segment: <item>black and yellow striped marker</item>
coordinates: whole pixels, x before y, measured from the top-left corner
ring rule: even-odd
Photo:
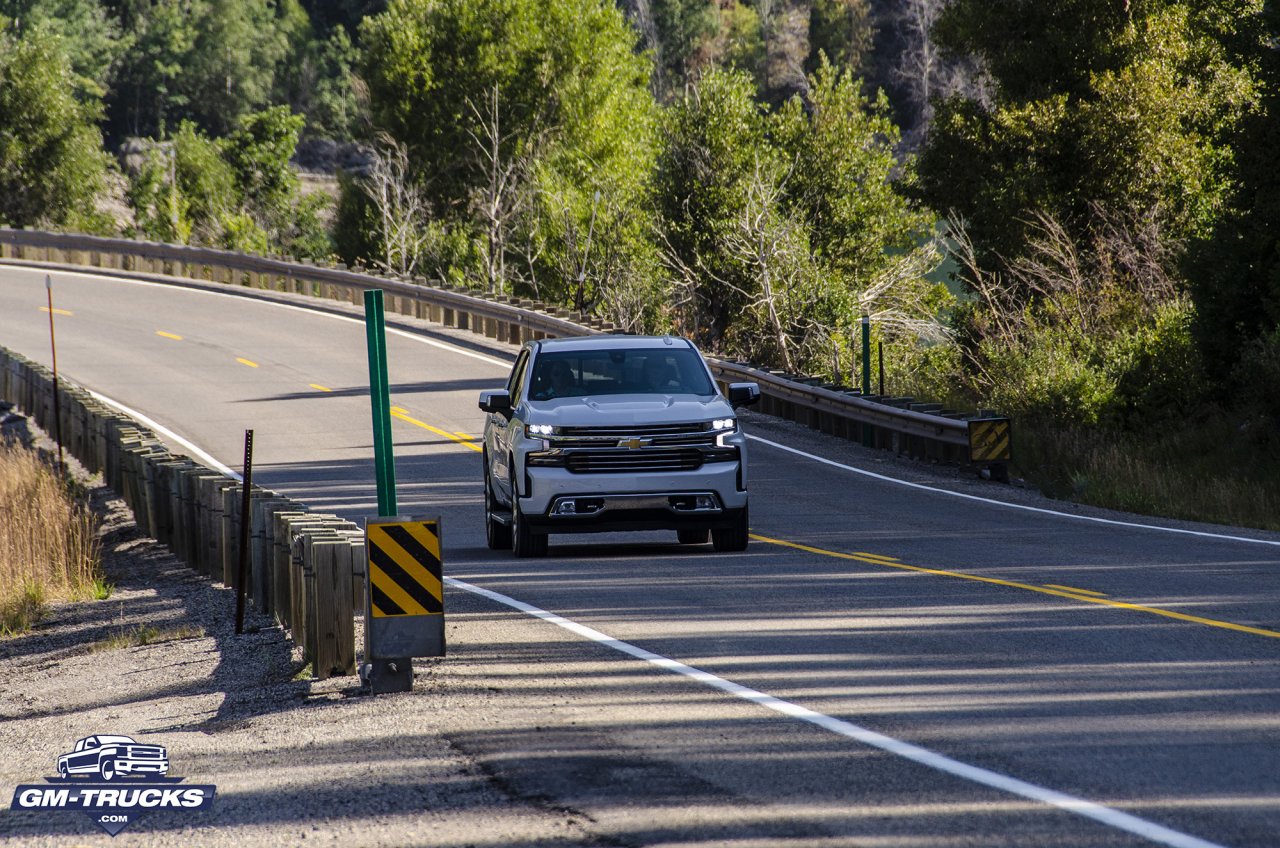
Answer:
[[[366,528],[368,563],[370,613],[375,618],[432,615],[443,615],[442,556],[438,521],[424,520],[369,522]]]
[[[968,424],[970,461],[974,463],[993,462],[1008,462],[1011,458],[1010,420],[1007,418],[971,419]]]

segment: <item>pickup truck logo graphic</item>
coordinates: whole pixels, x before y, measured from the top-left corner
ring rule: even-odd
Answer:
[[[150,811],[161,809],[197,811],[210,808],[216,791],[216,786],[183,784],[184,778],[168,776],[170,765],[166,746],[139,742],[130,737],[116,734],[97,734],[77,740],[72,751],[56,757],[57,777],[45,777],[45,783],[21,785],[14,790],[11,810],[78,811],[86,814],[112,837]]]
[[[62,755],[58,758],[57,767],[59,775],[65,778],[78,775],[89,775],[98,777],[109,782],[119,776],[134,775],[166,775],[169,768],[167,752],[164,746],[138,743],[128,736],[108,735],[95,735],[78,740],[73,751]]]

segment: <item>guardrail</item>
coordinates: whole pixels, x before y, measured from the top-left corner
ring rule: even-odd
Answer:
[[[60,376],[55,407],[52,373],[46,368],[0,346],[0,398],[9,399],[47,432],[54,431],[55,408],[60,411],[64,447],[91,473],[102,472],[104,482],[125,501],[142,533],[160,541],[192,569],[230,587],[237,573],[241,509],[244,486],[223,474],[165,448],[155,434]],[[357,525],[331,514],[314,514],[302,503],[254,485],[249,492],[251,512],[251,565],[246,590],[258,610],[276,619],[288,631],[318,678],[355,674],[355,615],[363,609],[365,558],[364,533]]]
[[[316,265],[213,249],[71,234],[0,228],[0,261],[101,269],[137,276],[189,279],[316,296],[360,305],[365,289],[383,289],[387,311],[481,334],[498,341],[518,345],[531,339],[615,332],[615,326],[601,320],[523,298],[432,285],[424,278],[403,279],[337,265]],[[916,457],[986,467],[994,479],[1006,479],[1010,456],[1010,422],[990,412],[968,415],[910,398],[863,396],[859,391],[821,383],[820,379],[761,369],[748,364],[712,359],[712,370],[722,383],[750,380],[761,384],[762,412],[805,424],[826,433]]]

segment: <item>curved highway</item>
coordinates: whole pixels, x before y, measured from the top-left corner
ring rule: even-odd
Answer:
[[[1138,517],[1082,511],[1000,487],[927,474],[845,442],[748,414],[753,541],[745,555],[675,545],[674,533],[555,537],[546,560],[517,560],[485,549],[481,510],[478,390],[503,384],[512,355],[461,347],[423,323],[387,339],[400,512],[443,518],[451,649],[442,669],[467,668],[466,685],[489,686],[500,718],[486,724],[442,715],[440,731],[512,791],[585,813],[612,844],[1095,846],[1276,846],[1280,839],[1280,536],[1226,528],[1169,526]],[[55,272],[55,312],[60,373],[139,413],[228,466],[238,467],[244,428],[255,429],[255,482],[356,521],[376,512],[363,325],[331,304],[319,310],[199,289]],[[0,343],[46,364],[50,359],[43,270],[0,266]]]

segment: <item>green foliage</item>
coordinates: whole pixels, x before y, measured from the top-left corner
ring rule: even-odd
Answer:
[[[712,0],[651,0],[650,9],[658,40],[657,53],[659,61],[658,74],[663,83],[659,88],[666,90],[678,88],[701,63],[699,54],[705,52],[706,43],[720,32],[720,18],[718,4]]]
[[[754,85],[746,73],[714,70],[668,110],[658,176],[665,262],[676,287],[680,327],[709,349],[778,363],[791,370],[849,371],[848,329],[862,312],[873,313],[890,338],[905,343],[922,332],[940,333],[936,323],[947,299],[945,291],[923,279],[937,259],[926,239],[928,218],[895,190],[894,177],[902,168],[892,153],[897,136],[883,100],[868,101],[851,75],[825,63],[809,82],[809,100],[794,98],[770,116],[754,100]]]
[[[795,97],[782,106],[771,124],[776,145],[793,165],[787,192],[795,213],[811,228],[815,253],[827,266],[855,282],[864,282],[885,264],[885,249],[910,250],[920,241],[923,233],[932,226],[932,218],[904,197],[898,173],[903,167],[894,152],[900,136],[890,116],[890,106],[882,92],[873,99],[864,96],[858,80],[820,56],[818,69],[812,77],[807,103]]]
[[[287,106],[276,106],[241,118],[237,128],[226,141],[224,155],[234,174],[238,193],[247,207],[268,230],[278,232],[284,228],[299,189],[299,179],[290,164],[304,120],[301,116],[293,115]]]
[[[192,227],[188,213],[188,205],[171,173],[173,153],[172,146],[164,147],[157,146],[148,150],[141,168],[131,181],[126,196],[134,215],[134,227],[129,236],[159,242],[184,244],[190,239]]]
[[[309,137],[347,139],[356,133],[359,110],[353,86],[353,69],[359,59],[359,52],[345,28],[337,26],[325,40],[312,37],[296,39],[292,46],[292,56],[276,79],[280,96],[294,112],[306,116],[305,134]]]
[[[813,0],[811,9],[810,32],[811,54],[805,66],[810,73],[817,71],[824,63],[824,58],[836,67],[849,70],[856,75],[868,66],[875,33],[875,25],[869,0]]]
[[[223,214],[221,221],[221,247],[246,253],[261,255],[270,254],[270,240],[268,234],[246,211]]]
[[[301,196],[294,206],[287,229],[281,234],[281,244],[287,255],[303,259],[326,260],[335,254],[334,240],[328,228],[328,217],[334,204],[332,199],[321,191]]]
[[[58,37],[70,63],[79,96],[96,101],[104,95],[111,82],[115,65],[130,46],[129,39],[123,37],[119,24],[97,0],[0,0],[0,19],[8,18],[23,32],[38,31]]]
[[[366,261],[382,253],[378,238],[378,211],[369,195],[364,189],[360,180],[344,171],[337,173],[339,189],[332,228],[335,252],[345,263],[354,264],[358,261]]]
[[[111,131],[114,136],[131,135],[161,136],[183,119],[193,120],[203,129],[220,136],[231,131],[241,117],[269,103],[273,95],[277,72],[290,53],[290,41],[305,39],[308,19],[294,0],[126,0],[120,3],[120,16],[133,45],[122,57],[111,113]]]
[[[1031,4],[1012,0],[960,0],[949,7],[937,29],[938,38],[954,51],[976,54],[988,65],[996,84],[995,102],[989,106],[959,97],[941,103],[920,166],[924,197],[937,209],[952,210],[966,219],[984,265],[992,268],[1021,254],[1028,237],[1027,223],[1033,212],[1050,214],[1081,235],[1091,203],[1126,212],[1159,211],[1167,237],[1175,240],[1203,234],[1211,227],[1230,186],[1231,151],[1224,140],[1246,111],[1254,95],[1249,70],[1233,62],[1219,18],[1205,12],[1211,3],[1148,2],[1129,6],[1102,0],[1075,0],[1069,3]]]
[[[329,200],[321,194],[300,198],[300,183],[290,164],[303,118],[289,114],[287,107],[275,107],[243,117],[236,132],[229,139],[210,139],[191,121],[183,121],[171,142],[153,145],[130,185],[127,196],[134,211],[136,232],[148,238],[161,241],[211,244],[266,255],[274,247],[300,257],[320,259],[332,254],[332,242],[326,231],[324,219]]]
[[[195,239],[202,243],[217,243],[220,239],[223,217],[241,206],[242,198],[237,186],[235,172],[224,156],[224,144],[201,133],[193,122],[183,121],[173,139],[174,163],[177,188],[182,197]]]
[[[96,231],[105,228],[94,209],[95,198],[103,188],[109,165],[96,124],[101,104],[86,91],[81,100],[74,96],[76,77],[58,38],[35,28],[18,37],[8,31],[0,17],[0,222],[12,226],[45,226],[78,228]]]
[[[502,289],[513,276],[539,296],[589,307],[601,301],[613,275],[644,262],[647,196],[654,141],[654,105],[647,89],[649,65],[634,52],[635,36],[615,6],[590,0],[544,3],[533,0],[394,0],[383,14],[366,21],[361,30],[365,49],[363,66],[375,126],[406,147],[417,170],[408,178],[423,193],[429,210],[447,225],[429,240],[457,257],[468,253],[477,261],[464,272],[489,288]],[[458,238],[472,240],[473,248],[457,251]]]
[[[768,143],[765,115],[754,99],[755,84],[745,72],[712,70],[693,88],[666,109],[662,136],[666,139],[658,158],[657,189],[667,264],[686,289],[682,305],[686,316],[680,329],[709,350],[719,350],[730,327],[745,308],[754,285],[747,270],[733,260],[723,238],[746,212],[750,182],[759,170],[770,183],[779,177],[784,167]]]
[[[1243,121],[1234,140],[1236,189],[1214,232],[1190,245],[1186,270],[1197,306],[1196,334],[1208,367],[1222,377],[1215,382],[1221,394],[1275,396],[1277,383],[1264,381],[1266,370],[1244,362],[1266,347],[1280,325],[1280,233],[1275,226],[1280,217],[1280,59],[1273,46],[1280,33],[1280,10],[1269,3],[1259,24],[1259,36],[1241,50],[1244,58],[1257,65],[1262,96],[1258,108]],[[1264,405],[1274,410],[1273,426],[1280,426],[1280,401]]]

